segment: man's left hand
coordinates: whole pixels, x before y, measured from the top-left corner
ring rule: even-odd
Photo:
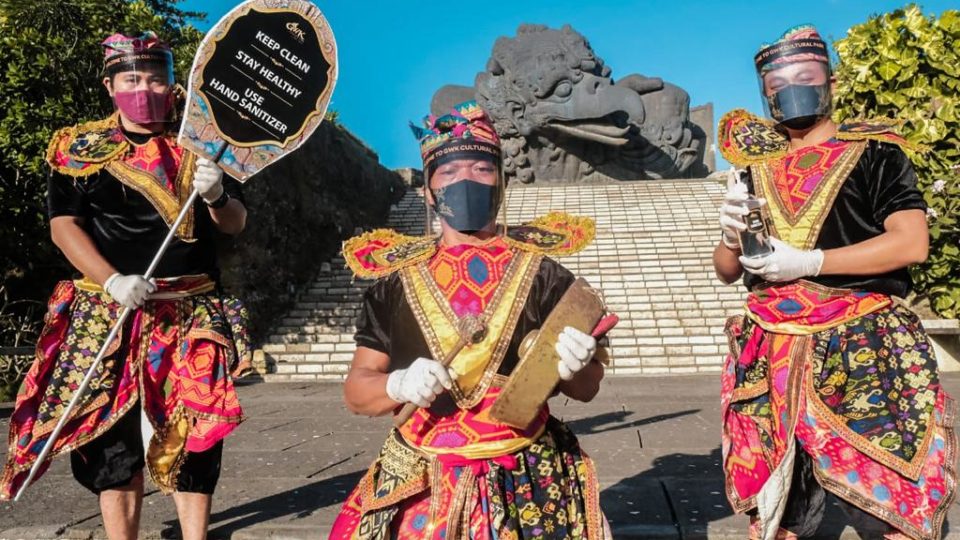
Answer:
[[[590,335],[568,326],[559,334],[555,349],[559,356],[558,371],[561,379],[567,381],[571,379],[590,362],[596,353],[597,343],[596,339]]]
[[[199,158],[196,162],[196,167],[194,175],[193,184],[202,199],[209,204],[220,198],[224,190],[222,182],[223,172],[215,162],[205,158]]]
[[[801,250],[793,247],[776,238],[770,239],[774,252],[763,257],[750,258],[743,256],[739,257],[740,262],[745,270],[760,277],[769,282],[783,282],[790,281],[805,277],[819,276],[824,257],[822,250]]]

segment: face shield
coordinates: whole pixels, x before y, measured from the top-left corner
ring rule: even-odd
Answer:
[[[432,236],[434,217],[438,218],[457,231],[470,234],[482,230],[500,230],[496,223],[505,197],[505,183],[500,164],[499,147],[482,141],[460,141],[440,148],[429,157],[424,169],[425,188],[431,193],[429,200],[425,192],[426,210],[426,233]]]
[[[173,105],[173,90],[174,86],[172,53],[168,50],[156,49],[116,55],[108,58],[105,64],[105,74],[110,80],[110,86],[115,106],[130,120],[138,124],[146,124],[169,121]]]
[[[811,127],[822,118],[829,115],[832,111],[831,76],[825,45],[822,41],[813,39],[782,42],[763,49],[755,59],[760,90],[766,115],[783,127],[800,130]]]

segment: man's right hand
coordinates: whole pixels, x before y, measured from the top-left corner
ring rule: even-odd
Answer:
[[[388,377],[386,387],[387,394],[392,400],[403,403],[412,403],[422,408],[429,407],[436,397],[445,390],[451,390],[456,373],[452,369],[443,367],[439,362],[426,358],[418,358],[408,368],[392,371]]]
[[[115,300],[124,307],[132,309],[136,309],[142,306],[152,292],[156,292],[156,283],[152,280],[147,280],[139,275],[123,275],[118,273],[114,273],[108,278],[104,284],[104,290]]]

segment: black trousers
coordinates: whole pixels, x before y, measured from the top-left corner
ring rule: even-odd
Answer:
[[[140,426],[141,416],[139,402],[103,434],[70,453],[72,474],[78,482],[93,493],[98,494],[102,491],[128,486],[136,475],[145,468],[144,447]],[[184,492],[212,494],[219,478],[221,465],[223,442],[221,441],[210,449],[199,453],[188,453],[179,471],[176,483],[177,491]]]

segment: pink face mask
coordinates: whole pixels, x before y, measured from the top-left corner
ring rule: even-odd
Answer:
[[[159,93],[148,90],[138,90],[126,92],[115,92],[113,99],[120,111],[130,120],[138,124],[146,124],[166,121],[172,106],[172,94],[168,92],[164,93]]]

